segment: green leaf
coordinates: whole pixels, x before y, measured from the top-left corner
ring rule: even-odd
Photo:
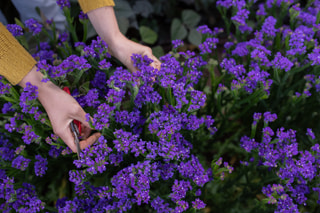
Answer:
[[[185,27],[179,19],[175,18],[176,19],[173,19],[171,26],[171,39],[174,40],[178,40],[176,39],[183,40],[187,35],[187,31]]]
[[[182,13],[182,19],[183,23],[187,25],[190,28],[192,28],[196,27],[199,22],[201,18],[202,17],[193,10],[183,10]]]
[[[129,19],[125,17],[118,17],[117,20],[119,27],[119,28],[121,32],[121,33],[125,35],[127,32],[129,28]]]
[[[157,57],[158,58],[164,55],[164,51],[163,48],[159,45],[152,48],[153,55]]]
[[[201,44],[202,37],[201,33],[200,33],[194,28],[190,30],[188,37],[189,42],[197,46]]]
[[[114,12],[115,10],[116,17],[125,17],[127,18],[134,15],[134,13],[130,5],[127,1],[122,0],[118,0],[116,3],[115,7],[114,8]]]
[[[139,29],[139,30],[141,37],[142,41],[148,44],[153,44],[157,41],[158,37],[157,33],[150,28],[145,26],[141,26]]]

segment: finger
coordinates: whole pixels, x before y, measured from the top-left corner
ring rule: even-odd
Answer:
[[[77,152],[77,148],[74,142],[74,140],[75,140],[70,128],[65,128],[63,132],[59,134],[57,132],[57,134],[64,142],[73,152]]]
[[[76,120],[80,121],[82,125],[86,126],[86,127],[90,128],[90,126],[87,120],[86,115],[87,114],[79,104],[77,104],[73,109],[73,110],[70,114],[70,118]],[[92,120],[91,116],[90,119]]]
[[[89,137],[90,134],[92,130],[93,129],[89,128],[88,127],[81,124],[82,131],[81,132],[81,137],[85,139],[88,137]]]
[[[90,146],[98,140],[101,135],[101,133],[97,133],[99,132],[95,133],[84,140],[83,139],[80,143],[80,146],[81,150],[87,148],[89,146]]]

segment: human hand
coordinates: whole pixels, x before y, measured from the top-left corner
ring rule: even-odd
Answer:
[[[160,69],[161,64],[159,60],[153,55],[151,48],[132,41],[128,39],[124,36],[122,34],[116,38],[113,42],[113,43],[109,45],[110,49],[110,53],[120,61],[132,72],[136,72],[137,68],[133,65],[133,61],[131,60],[131,56],[135,53],[143,56],[147,56],[149,58],[153,60],[153,62],[149,65],[157,69]]]
[[[81,136],[85,139],[80,142],[80,148],[83,149],[91,145],[100,137],[101,133],[96,133],[90,136],[91,129],[85,117],[86,113],[85,112],[74,98],[58,87],[50,81],[45,83],[41,81],[43,77],[41,73],[36,71],[37,67],[33,67],[31,71],[27,74],[19,84],[20,86],[25,87],[26,83],[29,82],[33,85],[38,86],[38,98],[41,103],[45,109],[51,122],[54,133],[60,137],[73,152],[77,152],[77,148],[74,142],[74,138],[70,128],[70,123],[74,120],[79,120],[82,124],[82,130],[83,134]]]
[[[87,14],[91,22],[99,36],[108,44],[111,54],[124,64],[132,73],[138,70],[133,64],[131,57],[134,53],[139,54],[143,56],[147,56],[153,60],[153,63],[149,64],[155,68],[160,69],[161,64],[159,60],[152,54],[152,50],[148,47],[132,41],[127,38],[120,32],[114,12],[113,7],[109,6],[105,6],[107,7],[102,7],[88,12]]]

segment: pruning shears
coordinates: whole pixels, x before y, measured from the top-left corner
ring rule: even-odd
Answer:
[[[75,141],[74,142],[77,147],[77,154],[79,161],[80,159],[80,151],[81,153],[80,144],[79,137],[80,137],[82,129],[81,128],[81,122],[77,120],[73,120],[70,124],[70,127],[75,139]],[[70,91],[70,89],[68,87],[64,87],[63,90],[69,94],[71,94]]]

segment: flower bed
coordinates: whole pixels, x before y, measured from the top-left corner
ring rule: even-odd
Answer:
[[[172,41],[173,51],[160,57],[161,65],[160,71],[148,65],[153,61],[140,55],[133,55],[132,60],[139,71],[131,73],[113,59],[108,52],[108,45],[98,37],[89,41],[79,42],[68,7],[63,8],[69,22],[70,37],[63,33],[57,37],[53,22],[46,22],[46,28],[34,20],[28,20],[24,24],[7,26],[10,32],[26,47],[26,37],[32,34],[37,47],[33,55],[37,60],[39,71],[46,75],[44,81],[50,80],[62,88],[68,86],[72,95],[92,118],[91,127],[102,134],[96,143],[82,151],[79,159],[53,132],[49,119],[37,98],[37,88],[29,83],[25,89],[10,85],[4,78],[0,79],[0,102],[2,110],[0,125],[0,152],[1,156],[0,191],[1,209],[5,211],[30,212],[140,212],[144,211],[159,212],[209,211],[228,212],[317,212],[320,198],[319,174],[320,158],[319,140],[320,72],[320,23],[320,1],[310,1],[305,6],[286,1],[247,2],[241,1],[217,1],[216,5],[224,21],[224,28],[211,29],[204,25],[197,28],[203,40],[195,51],[185,50],[183,41],[177,40]],[[80,21],[85,27],[88,21],[82,14]],[[86,26],[82,32],[86,35]]]

